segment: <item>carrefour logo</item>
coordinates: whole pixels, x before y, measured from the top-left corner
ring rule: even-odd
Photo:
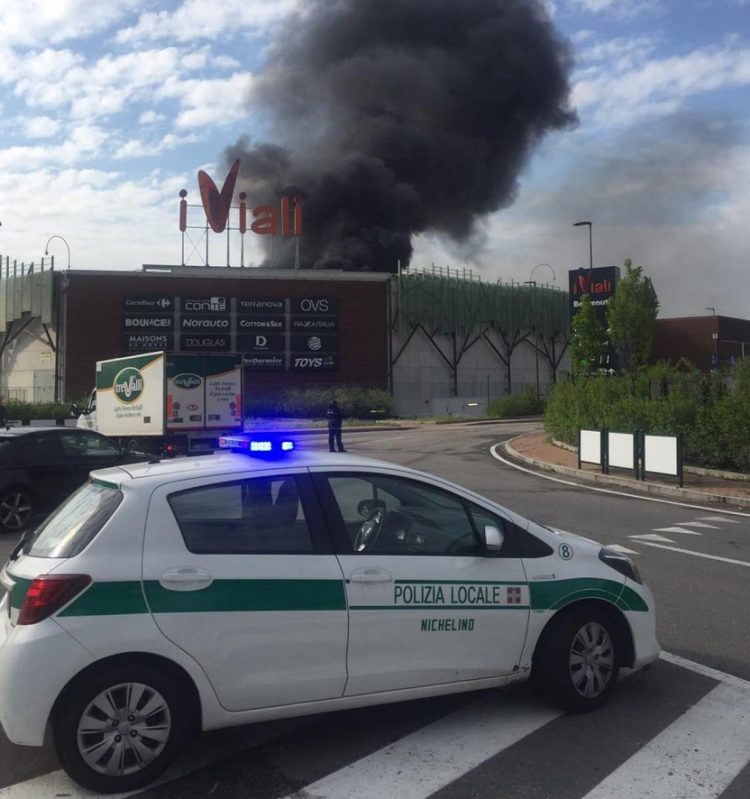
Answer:
[[[122,403],[128,404],[133,402],[139,398],[144,388],[144,380],[140,371],[134,367],[126,367],[116,374],[114,381],[114,392],[117,399]]]
[[[173,383],[179,388],[188,389],[196,388],[201,385],[202,381],[201,377],[192,373],[182,373],[174,377]]]

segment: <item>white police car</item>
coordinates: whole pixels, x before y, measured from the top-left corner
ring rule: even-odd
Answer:
[[[554,701],[575,712],[600,706],[614,687],[619,667],[637,668],[657,658],[653,599],[629,559],[580,537],[543,528],[455,484],[404,467],[350,455],[288,452],[282,460],[227,453],[207,457],[128,465],[99,471],[15,550],[0,576],[6,593],[0,604],[0,721],[11,742],[41,746],[48,723],[62,766],[80,784],[100,792],[132,790],[152,781],[166,766],[192,731],[502,685],[530,677]],[[251,444],[260,455],[280,447],[280,441]],[[251,447],[246,438],[234,438],[224,443]]]

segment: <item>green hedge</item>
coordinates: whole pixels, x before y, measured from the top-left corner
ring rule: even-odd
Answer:
[[[331,400],[336,399],[346,418],[367,419],[388,418],[393,416],[393,399],[389,393],[381,390],[353,386],[351,387],[292,389],[285,389],[273,394],[247,398],[245,404],[245,417],[271,417],[325,419],[326,411]]]
[[[595,376],[557,383],[548,398],[545,413],[545,429],[551,436],[569,443],[576,443],[578,429],[608,429],[619,432],[633,432],[640,430],[650,433],[668,435],[684,434],[686,460],[708,467],[750,471],[750,362],[744,361],[724,373],[715,372],[705,375],[686,365],[671,367],[661,365],[645,370],[634,385],[627,376]]]
[[[544,400],[538,398],[534,387],[527,387],[523,393],[515,395],[506,395],[490,402],[487,409],[487,416],[491,418],[505,418],[541,414],[544,409]]]
[[[14,400],[8,400],[4,405],[8,419],[17,420],[46,419],[66,419],[71,418],[70,413],[71,403],[57,403],[53,402],[41,403],[33,403]]]

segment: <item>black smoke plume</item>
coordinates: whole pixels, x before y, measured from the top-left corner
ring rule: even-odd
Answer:
[[[304,223],[298,254],[300,267],[387,271],[408,265],[412,252],[411,235],[429,231],[466,241],[479,218],[513,202],[519,174],[534,146],[546,132],[571,126],[577,120],[569,105],[570,50],[556,33],[541,3],[534,0],[309,0],[302,18],[292,19],[275,36],[247,107],[272,125],[274,144],[254,143],[244,137],[224,152],[228,163],[241,158],[239,187],[259,202],[295,191],[303,197]],[[266,265],[293,267],[295,241],[276,238]]]

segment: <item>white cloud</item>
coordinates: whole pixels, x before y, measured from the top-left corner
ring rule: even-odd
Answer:
[[[60,131],[61,125],[60,120],[47,116],[37,116],[19,120],[23,123],[24,134],[29,138],[34,139],[52,138]]]
[[[683,56],[647,60],[634,66],[631,59],[625,59],[599,68],[590,68],[582,71],[574,86],[573,95],[574,103],[584,117],[588,109],[598,124],[619,125],[630,123],[637,117],[671,113],[681,106],[689,97],[707,92],[750,85],[750,48],[734,48],[704,47]]]
[[[158,113],[155,110],[151,109],[139,115],[138,124],[143,125],[150,125],[166,120],[166,115]]]
[[[117,42],[130,44],[167,38],[183,42],[204,39],[216,40],[223,36],[232,37],[241,32],[261,34],[294,11],[301,12],[304,8],[304,0],[277,0],[272,3],[267,0],[225,0],[220,4],[212,0],[185,0],[175,12],[165,11],[143,13],[135,25],[117,32]]]
[[[148,3],[137,0],[107,0],[103,2],[88,0],[4,0],[2,7],[2,27],[4,43],[12,47],[21,46],[35,46],[41,41],[58,43],[95,34],[107,29],[127,16],[137,12]]]
[[[621,19],[634,17],[644,13],[660,12],[663,8],[662,0],[570,0],[569,5],[575,9],[594,14],[608,14]]]
[[[195,80],[168,80],[158,92],[159,96],[177,98],[182,108],[176,119],[176,127],[184,129],[229,124],[246,116],[245,104],[251,89],[253,78],[249,73],[236,73],[225,79]]]

